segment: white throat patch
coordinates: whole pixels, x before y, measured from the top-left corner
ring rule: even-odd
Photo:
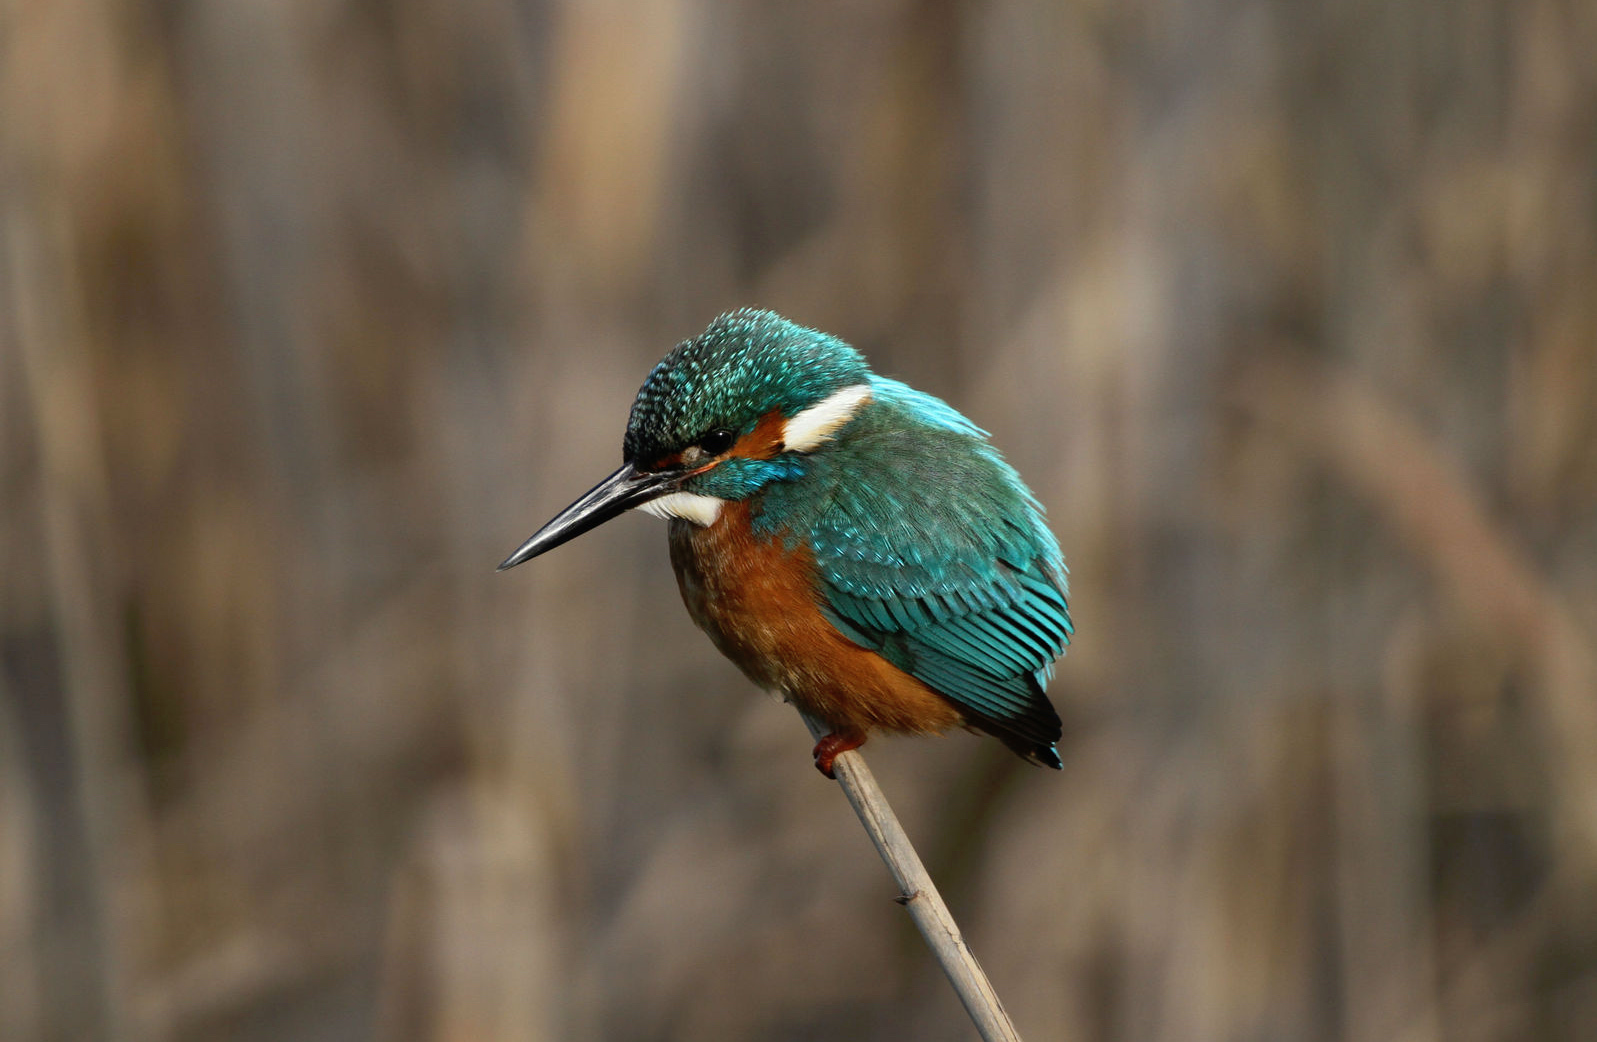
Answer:
[[[718,519],[724,500],[687,492],[673,492],[641,504],[636,508],[654,516],[666,519],[674,517],[689,521],[700,527],[710,527]]]
[[[872,398],[872,390],[867,382],[841,388],[821,401],[785,420],[783,431],[783,448],[788,451],[809,452],[825,443],[856,414],[859,409]]]

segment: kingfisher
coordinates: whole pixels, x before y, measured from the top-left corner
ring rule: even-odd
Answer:
[[[1060,769],[1061,722],[1044,690],[1073,633],[1064,560],[1037,499],[979,428],[942,400],[874,373],[860,353],[836,336],[798,325],[770,311],[743,309],[720,315],[699,335],[678,344],[649,374],[633,402],[624,437],[621,467],[539,529],[497,567],[503,572],[635,508],[669,520],[669,556],[692,621],[756,684],[792,703],[829,729],[812,750],[816,766],[831,778],[835,758],[878,732],[934,735],[959,726],[991,735],[1031,763]]]

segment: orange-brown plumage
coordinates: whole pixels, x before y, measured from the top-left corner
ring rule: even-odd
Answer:
[[[813,560],[801,542],[791,550],[781,538],[760,538],[753,533],[748,502],[726,502],[715,524],[703,528],[678,519],[671,524],[671,558],[687,608],[696,623],[709,634],[719,649],[760,686],[779,693],[838,732],[860,738],[875,730],[922,734],[937,733],[963,723],[963,717],[949,700],[875,653],[847,639],[823,616],[817,603]]]

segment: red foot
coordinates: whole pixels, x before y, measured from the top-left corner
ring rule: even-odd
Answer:
[[[857,732],[843,731],[827,734],[818,741],[813,750],[816,768],[828,779],[835,779],[833,771],[835,758],[841,753],[861,747],[866,740],[864,735]]]

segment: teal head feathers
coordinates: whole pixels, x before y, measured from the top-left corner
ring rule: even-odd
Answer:
[[[692,617],[750,677],[829,723],[833,732],[816,747],[817,764],[829,775],[832,757],[878,730],[927,733],[960,724],[996,735],[1023,757],[1057,768],[1060,723],[1042,690],[1071,633],[1063,559],[1031,493],[976,426],[938,399],[872,373],[860,354],[836,337],[797,325],[769,312],[742,310],[720,316],[699,336],[680,344],[650,372],[632,408],[623,443],[623,466],[533,535],[499,567],[513,567],[635,506],[672,520],[672,560]]]
[[[796,325],[771,312],[744,309],[717,317],[701,335],[681,343],[655,366],[639,391],[630,415],[623,446],[624,459],[645,463],[688,448],[718,427],[745,435],[762,418],[775,410],[788,418],[843,388],[864,382],[870,371],[857,351],[834,336]]]

